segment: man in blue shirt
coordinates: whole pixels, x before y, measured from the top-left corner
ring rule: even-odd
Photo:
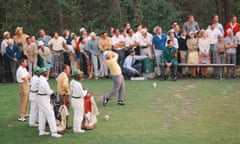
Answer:
[[[153,50],[155,54],[157,66],[157,76],[160,77],[161,73],[160,65],[162,62],[162,54],[163,50],[165,47],[166,42],[167,38],[166,34],[162,33],[162,28],[158,26],[157,25],[154,29],[154,33],[155,33],[157,34],[153,36],[152,45],[153,43]]]
[[[139,76],[141,74],[142,70],[142,65],[141,63],[135,64],[136,62],[136,60],[141,60],[146,58],[149,56],[137,56],[136,57],[135,52],[134,48],[133,48],[129,50],[129,54],[125,59],[123,66],[123,72],[126,77],[129,78],[133,76]]]
[[[176,76],[177,72],[178,56],[178,52],[177,48],[176,48],[173,46],[174,44],[172,40],[168,40],[167,43],[167,47],[163,50],[162,59],[161,70],[162,70],[163,80],[166,80],[167,78],[167,74],[165,72],[167,68],[171,69],[171,74],[173,81],[176,81],[177,77]]]
[[[8,59],[10,64],[10,68],[12,76],[12,81],[15,82],[16,82],[16,70],[19,58],[20,60],[21,58],[21,53],[20,49],[16,43],[15,45],[13,39],[9,39],[7,43],[8,43],[8,45],[6,49],[6,55]]]

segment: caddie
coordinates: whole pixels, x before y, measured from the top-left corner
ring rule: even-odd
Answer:
[[[50,102],[50,96],[54,96],[55,95],[53,90],[50,87],[47,81],[47,69],[44,67],[43,66],[40,70],[39,86],[37,100],[39,108],[39,136],[50,135],[50,133],[45,131],[46,123],[47,120],[50,130],[52,138],[53,137],[59,138],[62,137],[61,135],[57,133],[57,130],[55,117],[53,109],[53,107]]]
[[[80,81],[82,79],[83,73],[83,72],[77,69],[78,70],[74,70],[72,73],[73,78],[70,83],[70,88],[72,93],[72,97],[71,102],[73,110],[73,132],[76,133],[82,133],[86,132],[80,127],[82,127],[82,123],[84,115],[84,101],[83,97],[86,95],[87,91],[88,90],[84,90]]]
[[[37,121],[38,123],[38,107],[36,99],[37,97],[39,87],[39,83],[40,71],[39,73],[40,68],[38,67],[34,67],[33,70],[34,74],[30,81],[30,93],[29,97],[30,103],[30,108],[29,123],[30,127],[36,127],[38,126]]]

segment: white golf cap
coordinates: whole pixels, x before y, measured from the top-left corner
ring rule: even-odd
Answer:
[[[38,41],[38,46],[43,46],[45,44],[41,41]]]
[[[230,29],[227,29],[227,33],[233,32],[232,29],[228,28]]]
[[[81,29],[80,27],[80,33],[81,33],[86,30],[83,26]]]
[[[6,30],[3,34],[3,36],[5,36],[10,33],[7,31]]]
[[[104,53],[103,51],[103,56],[106,57],[110,55],[112,53],[109,51],[105,51]]]

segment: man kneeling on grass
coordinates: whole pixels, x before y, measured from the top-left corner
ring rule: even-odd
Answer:
[[[163,80],[166,80],[167,78],[166,69],[171,69],[171,76],[174,82],[175,80],[176,82],[177,76],[176,78],[177,68],[178,60],[177,55],[178,49],[173,46],[174,44],[172,40],[168,40],[167,43],[167,47],[163,50],[162,59],[161,70],[163,71],[161,72],[163,75]]]

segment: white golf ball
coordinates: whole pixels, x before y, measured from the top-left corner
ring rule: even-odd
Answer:
[[[107,122],[109,119],[109,115],[105,115],[104,118]]]
[[[157,83],[154,82],[153,85],[154,89],[155,88],[157,87]]]

